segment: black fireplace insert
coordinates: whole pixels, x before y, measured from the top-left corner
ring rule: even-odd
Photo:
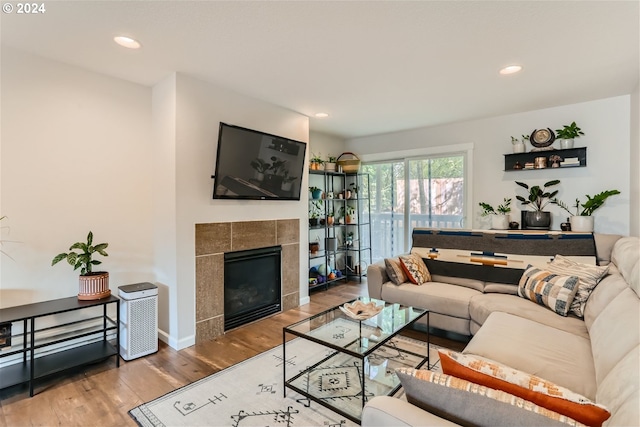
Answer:
[[[263,248],[225,253],[224,258],[224,307],[225,331],[268,316],[281,311],[281,245]]]

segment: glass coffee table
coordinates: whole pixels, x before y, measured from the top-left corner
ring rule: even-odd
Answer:
[[[373,397],[381,395],[393,395],[400,387],[400,382],[394,371],[399,367],[419,368],[429,363],[429,336],[428,331],[429,311],[422,309],[361,297],[363,303],[371,302],[384,307],[377,315],[365,320],[355,320],[348,316],[337,306],[283,328],[283,376],[285,397],[288,388],[304,396],[298,400],[309,406],[312,400],[360,424],[363,405]],[[427,325],[426,342],[402,336],[399,334],[426,316]],[[308,353],[304,365],[292,370],[293,362],[302,348]],[[305,341],[294,340],[287,341],[287,334],[294,335]]]

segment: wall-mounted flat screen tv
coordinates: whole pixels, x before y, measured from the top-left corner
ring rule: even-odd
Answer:
[[[292,200],[300,200],[301,185],[305,162],[306,143],[220,122],[213,194],[214,199]]]

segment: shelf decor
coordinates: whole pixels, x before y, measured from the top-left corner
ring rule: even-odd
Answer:
[[[370,318],[378,314],[384,308],[384,304],[379,306],[373,301],[366,303],[359,300],[352,303],[346,303],[339,307],[341,311],[351,318],[357,320],[365,320]]]

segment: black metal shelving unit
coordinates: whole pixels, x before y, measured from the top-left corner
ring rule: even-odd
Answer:
[[[11,346],[0,350],[0,359],[22,353],[22,362],[8,365],[0,369],[0,389],[28,382],[30,396],[34,395],[34,381],[73,368],[97,362],[116,356],[116,364],[119,368],[119,298],[111,296],[100,300],[82,301],[75,297],[66,298],[0,309],[0,325],[22,324],[22,334],[11,336]],[[102,314],[71,321],[58,322],[55,315],[96,307],[102,307]],[[87,343],[77,345],[69,349],[53,352],[53,346],[87,337]],[[108,313],[108,306],[115,304],[116,319],[112,319]],[[54,326],[39,327],[36,321],[45,319]],[[115,340],[108,339],[108,334],[116,334]]]
[[[371,232],[371,219],[370,214],[371,210],[370,199],[368,192],[369,186],[369,174],[350,173],[346,175],[346,188],[352,188],[357,187],[358,191],[352,191],[352,197],[346,201],[347,204],[353,206],[356,214],[354,222],[346,224],[346,233],[353,233],[353,244],[344,248],[347,252],[346,263],[347,278],[356,278],[361,281],[366,274],[367,266],[372,263]]]

